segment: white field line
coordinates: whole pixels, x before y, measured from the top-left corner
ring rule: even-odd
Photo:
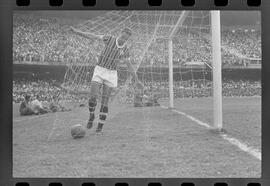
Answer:
[[[241,142],[235,138],[231,137],[229,137],[229,136],[225,134],[221,134],[222,138],[228,141],[232,144],[240,148],[241,150],[246,152],[253,156],[259,160],[261,160],[261,152],[259,150],[252,147],[250,147],[246,144]]]
[[[226,134],[220,134],[220,135],[223,139],[227,141],[233,145],[237,147],[241,150],[251,155],[256,158],[256,159],[261,160],[261,152],[259,150],[252,147],[250,147],[246,144],[235,138],[231,137],[230,137]],[[173,109],[172,110],[172,111],[182,115],[188,118],[198,124],[207,128],[213,128],[208,124],[203,122],[197,119],[192,116],[180,111]],[[168,107],[162,106],[161,107],[161,108],[168,109]]]
[[[59,119],[58,120],[58,116],[59,115],[55,114],[55,118],[53,122],[53,125],[50,132],[48,136],[48,139],[46,140],[50,141],[50,139],[51,139],[55,129],[56,129],[56,123],[57,123]]]

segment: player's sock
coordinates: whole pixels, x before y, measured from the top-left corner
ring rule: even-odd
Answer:
[[[108,112],[108,107],[103,105],[101,105],[100,113],[99,118],[98,126],[97,127],[96,132],[101,132],[106,120]]]
[[[103,127],[104,123],[100,123],[99,121],[96,131],[97,133],[101,132]]]
[[[90,112],[90,114],[89,119],[87,124],[87,128],[90,129],[92,128],[94,119],[95,119],[95,115],[94,112]]]
[[[87,124],[87,128],[90,129],[92,128],[94,119],[95,119],[95,114],[94,114],[97,103],[96,99],[97,98],[94,97],[90,98],[88,103],[89,105],[89,113],[90,111],[89,119]]]

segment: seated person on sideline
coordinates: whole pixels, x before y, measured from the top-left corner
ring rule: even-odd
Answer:
[[[160,104],[158,102],[158,96],[150,93],[149,92],[145,90],[143,93],[138,91],[136,93],[135,91],[134,102],[134,107],[147,107],[156,106],[160,106]]]
[[[34,111],[31,107],[29,103],[30,97],[30,95],[25,95],[24,101],[20,104],[20,110],[19,108],[20,114],[21,115],[29,115],[38,114],[38,113]]]
[[[52,102],[49,103],[49,106],[48,106],[51,112],[60,112],[71,111],[71,108],[67,108],[61,104],[59,98],[57,96],[53,96],[53,98]]]
[[[41,114],[49,113],[47,112],[49,111],[45,108],[44,108],[42,104],[39,100],[39,96],[37,95],[36,94],[36,99],[34,99],[31,103],[32,110],[36,113]]]

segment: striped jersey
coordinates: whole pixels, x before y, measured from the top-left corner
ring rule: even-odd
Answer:
[[[105,36],[104,35],[103,40],[105,43],[105,48],[104,50],[99,57],[97,65],[105,68],[111,70],[115,70],[117,69],[117,65],[120,60],[124,58],[128,58],[129,56],[129,52],[127,47],[125,46],[122,48],[118,48],[116,42],[116,38],[112,36]]]

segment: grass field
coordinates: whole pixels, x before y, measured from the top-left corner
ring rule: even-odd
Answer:
[[[20,177],[181,177],[253,177],[261,177],[261,161],[243,150],[225,140],[218,134],[213,133],[183,115],[161,107],[145,108],[135,108],[130,105],[123,105],[117,104],[110,107],[110,116],[102,134],[95,134],[94,129],[87,131],[86,137],[78,140],[71,139],[70,126],[79,123],[84,123],[88,118],[88,112],[87,108],[78,107],[70,112],[66,112],[39,116],[29,116],[21,117],[18,113],[18,105],[14,105],[13,114],[13,177]],[[251,147],[261,151],[261,98],[251,97],[253,98],[223,98],[223,111],[224,127],[227,131],[228,135],[237,139]],[[175,99],[175,109],[190,115],[201,121],[212,125],[213,116],[212,99],[208,98],[199,98],[195,99]]]

